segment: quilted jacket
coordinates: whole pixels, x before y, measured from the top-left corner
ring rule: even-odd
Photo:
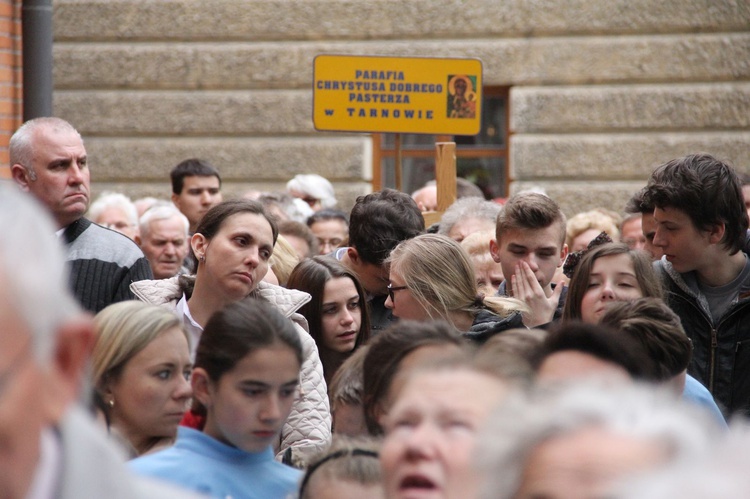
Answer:
[[[307,331],[307,323],[304,317],[296,311],[311,299],[307,293],[266,283],[260,282],[257,289],[258,295],[276,306],[283,315],[291,319],[300,335],[304,358],[300,378],[300,393],[282,430],[277,459],[281,458],[290,447],[292,449],[291,458],[293,464],[298,467],[304,467],[314,455],[327,449],[331,440],[331,417],[326,384],[324,379],[322,366],[316,344]],[[131,290],[138,299],[148,303],[175,308],[184,291],[179,282],[178,276],[170,279],[137,281],[131,284]]]

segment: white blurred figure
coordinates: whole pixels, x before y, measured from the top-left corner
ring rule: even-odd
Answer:
[[[547,499],[574,499],[610,496],[620,482],[703,452],[722,433],[710,417],[691,406],[683,404],[670,393],[642,385],[585,384],[581,383],[539,389],[510,398],[488,419],[489,423],[478,440],[481,444],[476,461],[484,473],[483,499],[528,499],[540,497]]]
[[[321,176],[316,174],[298,174],[294,178],[287,182],[286,187],[288,193],[295,198],[301,199],[314,211],[318,211],[324,208],[332,208],[336,206],[337,202],[333,186],[328,180]]]
[[[87,214],[87,218],[98,224],[121,233],[134,241],[138,235],[138,215],[136,207],[128,197],[123,194],[114,192],[104,192],[92,203]]]

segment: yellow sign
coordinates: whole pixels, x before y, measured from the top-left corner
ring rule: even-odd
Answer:
[[[462,135],[477,135],[481,127],[482,64],[476,59],[420,58],[320,55],[314,59],[313,108],[313,120],[316,130],[333,131],[409,133]]]

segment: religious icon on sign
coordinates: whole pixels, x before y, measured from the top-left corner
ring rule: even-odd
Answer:
[[[475,91],[476,79],[476,75],[448,75],[448,90],[447,117],[452,118],[476,118],[476,95]]]

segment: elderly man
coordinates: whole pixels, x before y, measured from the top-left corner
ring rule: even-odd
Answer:
[[[180,273],[183,262],[188,253],[188,235],[189,223],[187,218],[175,207],[171,205],[155,206],[144,213],[139,222],[139,229],[140,235],[135,238],[148,261],[155,279],[163,279],[172,277]]]
[[[0,232],[0,320],[4,326],[0,330],[0,429],[0,497],[18,498],[22,497],[72,499],[88,497],[134,498],[183,497],[188,495],[132,476],[126,470],[121,456],[113,449],[91,418],[73,403],[79,394],[82,377],[95,336],[92,320],[82,313],[67,289],[64,257],[58,242],[48,235],[55,229],[47,215],[35,202],[6,186],[0,186],[0,224],[14,229]]]
[[[87,161],[87,154],[80,134],[67,122],[59,118],[45,117],[27,121],[11,137],[9,148],[12,177],[22,190],[30,193],[46,206],[56,222],[58,233],[67,246],[67,259],[71,267],[72,288],[76,297],[85,308],[96,313],[111,303],[134,298],[129,289],[130,282],[151,278],[151,273],[148,262],[133,241],[122,235],[94,224],[83,216],[89,206],[90,190],[90,174]]]

